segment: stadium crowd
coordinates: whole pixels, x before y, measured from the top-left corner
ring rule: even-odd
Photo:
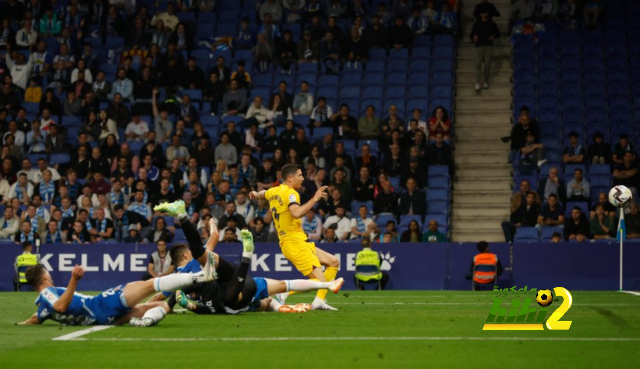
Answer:
[[[112,242],[167,242],[184,238],[177,224],[153,212],[154,205],[183,198],[190,216],[206,239],[210,217],[217,219],[222,242],[237,242],[240,228],[249,227],[257,242],[277,240],[267,202],[249,202],[248,191],[269,188],[281,182],[280,167],[290,163],[301,165],[306,178],[300,196],[304,202],[321,186],[329,185],[329,199],[307,214],[302,224],[310,239],[323,242],[358,241],[365,236],[383,242],[445,242],[446,237],[435,220],[426,218],[427,166],[454,167],[449,141],[453,133],[447,108],[439,107],[428,113],[427,106],[406,113],[393,104],[383,114],[370,105],[362,112],[348,104],[330,105],[336,96],[315,95],[308,82],[288,83],[292,70],[308,64],[322,75],[335,75],[353,68],[360,71],[371,49],[411,49],[413,36],[457,33],[456,1],[394,1],[390,3],[362,1],[244,1],[241,22],[232,34],[210,29],[204,19],[216,19],[223,1],[152,1],[6,0],[1,5],[0,47],[7,51],[0,61],[0,130],[3,140],[0,177],[1,214],[0,239],[11,242],[73,243]],[[252,82],[263,75],[272,75],[278,90],[257,95]],[[404,230],[397,225],[403,216],[416,216]],[[231,55],[249,55],[248,59],[229,61]],[[209,60],[203,64],[203,52]]]
[[[633,115],[637,121],[637,97],[632,88],[638,66],[635,47],[635,21],[625,21],[625,8],[635,16],[636,5],[630,2],[572,1],[535,1],[519,0],[512,6],[512,22],[542,24],[536,31],[514,35],[514,105],[518,108],[514,113],[514,124],[510,135],[501,139],[511,145],[509,160],[514,166],[516,188],[511,198],[510,219],[501,224],[506,242],[523,241],[569,241],[606,240],[616,237],[619,213],[607,198],[611,186],[622,185],[628,187],[637,198],[640,182],[640,171],[634,136]],[[625,210],[626,236],[633,239],[640,237],[640,216],[637,203],[633,203]]]

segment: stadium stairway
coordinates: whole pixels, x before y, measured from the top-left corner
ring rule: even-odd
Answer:
[[[473,13],[475,4],[466,4],[461,13],[462,25],[464,36],[458,48],[456,78],[455,118],[456,134],[455,152],[456,174],[454,185],[451,229],[453,242],[504,241],[500,223],[509,218],[509,205],[512,186],[511,167],[507,162],[509,145],[501,142],[500,137],[508,135],[511,129],[512,113],[512,78],[511,47],[507,33],[509,12],[511,4],[510,0],[494,0],[493,2],[501,14],[501,18],[494,18],[502,34],[502,38],[495,43],[490,88],[477,93],[474,89],[475,81],[475,70],[474,63],[475,47],[468,38],[473,26]]]

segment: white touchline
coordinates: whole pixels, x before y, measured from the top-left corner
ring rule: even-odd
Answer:
[[[213,341],[229,342],[242,341],[605,341],[628,342],[640,342],[640,338],[608,337],[431,337],[428,336],[424,337],[225,337],[215,337],[203,338],[195,337],[173,338],[148,337],[142,338],[79,338],[71,339],[71,341],[143,341],[174,342]]]
[[[68,341],[77,340],[82,336],[95,332],[105,330],[113,327],[115,326],[93,326],[93,327],[86,329],[78,331],[65,335],[58,337],[53,338],[52,340],[55,341]]]
[[[331,301],[331,305],[387,305],[385,306],[394,305],[481,305],[490,306],[492,302],[480,303],[473,302],[465,303],[459,303],[453,302],[449,303],[445,302],[396,302],[392,303],[368,302],[335,302]],[[574,306],[640,306],[640,304],[628,303],[595,303],[575,304],[574,302]]]
[[[630,291],[626,291],[622,290],[624,291],[619,291],[621,292],[630,294],[640,296],[640,292]]]

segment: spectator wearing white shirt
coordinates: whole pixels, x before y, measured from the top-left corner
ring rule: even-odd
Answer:
[[[235,200],[236,208],[236,213],[244,218],[247,224],[253,220],[255,214],[255,210],[252,204],[248,201],[245,192],[238,192],[236,196],[236,202]]]
[[[329,126],[329,122],[328,118],[334,115],[333,109],[327,104],[325,96],[318,98],[318,103],[311,113],[311,121],[314,127],[318,127],[325,126]]]
[[[421,15],[419,9],[414,9],[412,13],[412,17],[408,19],[406,24],[411,30],[413,35],[418,35],[425,34],[427,31],[429,21],[428,18]]]
[[[13,238],[19,229],[19,223],[18,219],[14,215],[14,210],[12,206],[7,206],[4,211],[4,216],[0,220],[0,239],[5,240],[13,240]]]
[[[18,126],[16,122],[12,120],[8,125],[9,131],[6,132],[3,137],[3,144],[7,144],[6,139],[9,134],[13,135],[14,139],[14,144],[19,147],[21,148],[24,146],[25,142],[25,135],[23,131],[18,130]]]
[[[22,170],[17,173],[18,177],[21,173],[25,173],[27,176],[27,180],[33,183],[34,181],[37,170],[31,168],[32,166],[31,162],[28,157],[24,157],[21,162]]]
[[[302,228],[304,232],[307,236],[309,240],[314,241],[318,241],[322,238],[323,226],[322,221],[316,214],[316,212],[314,208],[310,209],[302,220]]]
[[[324,228],[329,228],[330,226],[335,224],[337,227],[335,231],[336,236],[341,240],[345,240],[348,239],[350,232],[350,227],[351,223],[349,219],[345,215],[346,210],[341,203],[336,206],[335,211],[335,215],[328,217],[325,221],[323,225]]]
[[[147,122],[141,120],[139,115],[134,115],[131,122],[127,126],[125,131],[125,135],[128,141],[144,141],[146,140],[149,129]]]
[[[9,196],[10,189],[11,187],[8,181],[3,177],[2,173],[0,173],[0,203],[5,203],[10,199]]]
[[[46,148],[45,147],[45,143],[47,132],[40,129],[40,121],[35,120],[32,124],[32,130],[26,134],[26,142],[28,149],[28,154],[35,153],[44,153]]]
[[[42,175],[44,171],[49,170],[52,174],[52,181],[58,181],[61,177],[58,171],[54,167],[49,167],[47,162],[44,158],[40,158],[37,163],[38,168],[34,171],[33,178],[33,183],[38,184],[42,179]]]
[[[24,49],[28,49],[32,46],[35,46],[38,36],[37,32],[33,28],[32,22],[24,22],[23,28],[19,30],[16,34],[16,45],[20,48]]]
[[[361,205],[359,209],[359,216],[351,219],[351,235],[350,239],[355,239],[370,238],[370,236],[379,233],[375,222],[368,215],[368,209],[365,205]]]
[[[27,88],[28,81],[32,68],[33,63],[33,59],[31,55],[26,59],[25,55],[21,53],[17,53],[15,61],[11,56],[10,45],[7,45],[7,51],[5,57],[6,65],[10,72],[14,84],[24,90]]]
[[[11,186],[8,197],[11,199],[17,198],[20,202],[24,204],[28,204],[33,194],[34,190],[34,186],[28,182],[26,173],[22,173],[18,175],[18,180]]]

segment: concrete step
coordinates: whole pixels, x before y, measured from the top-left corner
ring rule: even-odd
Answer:
[[[456,150],[467,151],[472,150],[476,150],[480,151],[489,150],[507,152],[511,149],[509,144],[504,144],[500,141],[493,138],[489,139],[459,139],[456,143]]]
[[[476,124],[495,123],[497,122],[506,124],[511,126],[511,122],[513,114],[511,110],[497,111],[491,112],[491,114],[487,114],[479,112],[474,112],[458,111],[456,108],[455,114],[456,130],[459,125],[472,124]],[[460,139],[466,138],[457,132],[456,133],[457,137]],[[471,139],[475,137],[467,137]]]
[[[478,206],[483,206],[486,204],[500,205],[509,206],[510,202],[510,198],[512,191],[499,190],[467,191],[463,191],[455,189],[453,196],[453,202],[454,206],[461,204],[475,204]]]
[[[481,218],[476,218],[465,220],[453,220],[455,221],[451,224],[455,224],[455,228],[456,234],[458,230],[471,231],[471,230],[476,231],[493,230],[491,231],[501,230],[501,222],[508,219],[504,219],[501,217],[483,217]]]
[[[481,138],[486,138],[484,139],[493,138],[498,139],[499,137],[506,136],[510,134],[510,125],[504,125],[501,127],[477,125],[477,126],[472,128],[462,127],[456,127],[456,134],[458,137]],[[502,142],[496,141],[496,145]]]
[[[477,218],[486,216],[507,217],[509,216],[509,207],[500,205],[501,206],[493,206],[488,204],[481,207],[476,206],[475,204],[471,204],[472,206],[465,207],[464,203],[452,208],[452,216],[455,217]]]
[[[467,59],[468,58],[474,59],[476,55],[476,48],[475,44],[469,43],[464,43],[458,47],[457,54],[459,58]],[[494,44],[493,49],[493,56],[507,55],[511,55],[511,45]]]
[[[483,96],[480,98],[476,97],[464,98],[461,97],[456,99],[456,111],[459,112],[469,111],[482,112],[492,112],[501,110],[510,111],[512,107],[512,102],[511,98],[497,97],[487,97]]]
[[[468,177],[462,177],[458,176],[458,180],[455,185],[456,189],[467,191],[476,190],[511,190],[511,185],[508,177],[494,177],[490,179],[486,178]]]
[[[456,176],[459,178],[477,178],[481,180],[486,179],[490,179],[498,177],[501,178],[511,178],[512,168],[510,164],[506,164],[508,158],[504,157],[502,163],[494,164],[482,164],[480,165],[476,164],[460,163],[456,170]]]
[[[512,100],[512,84],[503,83],[498,85],[493,85],[489,80],[489,89],[483,89],[480,91],[475,91],[475,78],[473,81],[466,84],[466,85],[456,89],[456,96],[462,98],[472,97],[476,97],[480,96],[484,98],[489,97],[501,98],[508,101]]]
[[[477,242],[481,241],[492,242],[504,242],[504,236],[501,230],[474,230],[460,229],[456,229],[452,231],[451,242]]]
[[[512,70],[497,70],[493,69],[490,78],[490,83],[494,84],[504,84],[505,86],[512,87]],[[456,70],[456,84],[475,84],[475,68],[473,71]]]

